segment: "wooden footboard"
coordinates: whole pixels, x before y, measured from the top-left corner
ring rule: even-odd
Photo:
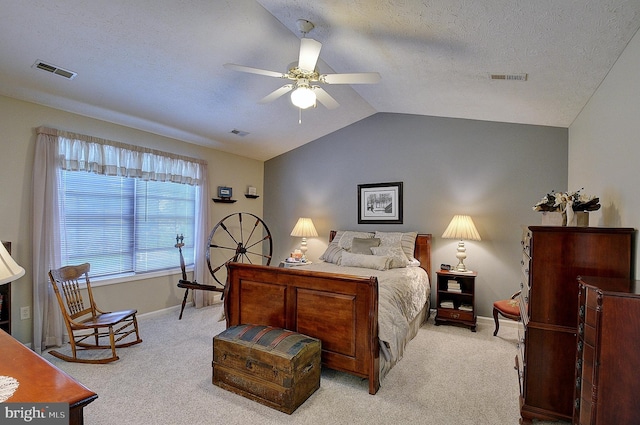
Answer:
[[[224,294],[227,325],[251,324],[268,325],[288,329],[320,339],[322,343],[322,363],[327,367],[369,379],[369,394],[375,394],[380,386],[379,372],[378,309],[378,282],[376,277],[367,278],[321,272],[235,263],[228,263],[228,280]]]
[[[369,394],[375,394],[380,386],[380,356],[378,333],[378,281],[376,277],[363,277],[305,270],[301,268],[280,268],[239,263],[229,263],[224,295],[227,326],[243,324],[269,325],[288,329],[320,339],[322,343],[322,363],[327,367],[369,379]],[[416,239],[414,255],[420,262],[422,266],[431,277],[431,234],[419,234]],[[330,234],[330,240],[337,234],[333,231]]]

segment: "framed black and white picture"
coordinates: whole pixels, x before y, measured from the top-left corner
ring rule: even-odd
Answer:
[[[222,199],[230,199],[232,196],[232,189],[231,187],[219,186],[218,189],[218,197]]]
[[[364,184],[358,185],[358,224],[403,224],[403,182],[394,182],[389,183]]]

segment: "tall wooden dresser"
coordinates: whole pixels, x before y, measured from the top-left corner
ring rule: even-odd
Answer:
[[[640,388],[640,381],[637,376],[640,366],[640,298],[638,281],[623,279],[588,277],[579,277],[579,284],[578,336],[573,425],[630,425],[637,424],[640,419],[640,404],[637,399]],[[610,287],[610,291],[603,291],[600,287]]]
[[[566,227],[531,226],[524,229],[522,243],[521,315],[524,333],[521,337],[516,363],[520,385],[521,424],[529,424],[534,419],[571,421],[574,413],[574,389],[577,334],[578,300],[578,276],[614,277],[628,279],[632,276],[632,249],[635,230],[630,228]]]

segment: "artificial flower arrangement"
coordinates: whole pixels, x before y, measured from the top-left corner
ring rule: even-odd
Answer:
[[[569,206],[573,212],[595,211],[600,208],[599,198],[594,196],[588,196],[581,193],[584,188],[581,189],[574,192],[558,192],[552,191],[543,197],[542,200],[532,207],[534,211],[549,212],[566,212]]]

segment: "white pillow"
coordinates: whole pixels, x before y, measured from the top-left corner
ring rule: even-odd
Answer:
[[[378,270],[388,270],[391,261],[389,257],[361,254],[355,254],[345,251],[342,254],[341,266],[350,267],[368,268]]]
[[[409,264],[409,260],[407,259],[405,254],[399,245],[394,247],[392,246],[384,246],[374,247],[370,248],[374,256],[378,256],[389,257],[391,261],[388,268],[401,268],[405,267]]]
[[[414,259],[415,243],[417,236],[417,232],[382,232],[376,231],[374,238],[381,238],[380,246],[395,246],[400,245],[409,262]]]
[[[414,258],[413,260],[410,260],[408,265],[406,266],[409,267],[420,267],[421,264],[420,261]]]

